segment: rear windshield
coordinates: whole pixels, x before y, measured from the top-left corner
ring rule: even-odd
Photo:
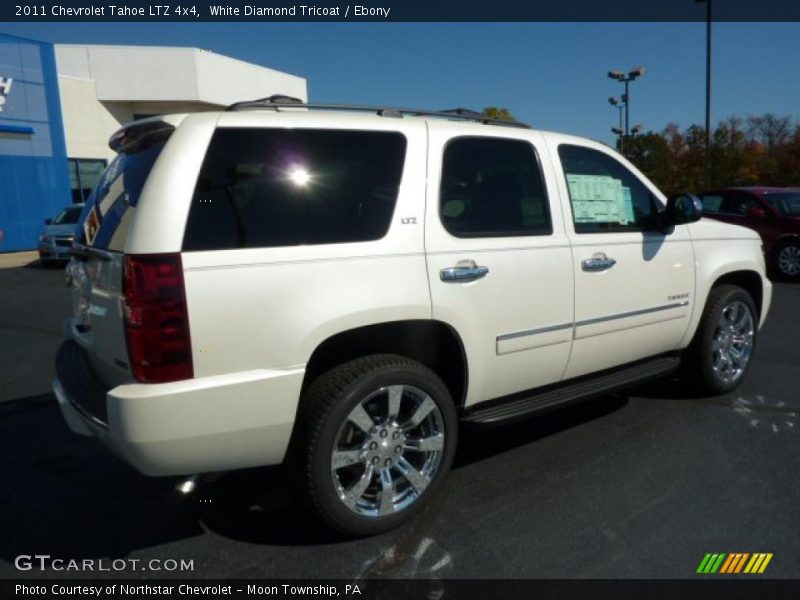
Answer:
[[[187,251],[341,243],[375,240],[385,236],[391,222],[402,174],[406,145],[406,138],[398,132],[301,129],[267,129],[223,128],[214,133],[197,182],[185,233],[183,249]]]
[[[800,192],[795,192],[791,193],[775,193],[763,195],[763,197],[781,216],[796,217],[800,217]]]
[[[150,137],[137,144],[131,143],[118,155],[104,171],[88,199],[82,214],[79,235],[79,243],[101,249],[122,252],[124,247],[132,215],[129,211],[137,205],[142,188],[153,166],[165,145],[168,134],[164,134],[157,137]]]

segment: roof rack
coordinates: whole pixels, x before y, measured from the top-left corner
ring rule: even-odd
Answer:
[[[526,128],[530,128],[530,125],[514,120],[506,120],[488,117],[476,111],[464,108],[459,108],[435,111],[431,110],[348,104],[306,103],[297,98],[284,95],[274,95],[269,97],[253,100],[234,103],[226,107],[225,111],[236,111],[256,109],[268,109],[277,110],[281,108],[300,108],[320,110],[354,111],[361,112],[373,112],[380,116],[401,118],[405,115],[416,116],[426,116],[473,121],[487,124]]]

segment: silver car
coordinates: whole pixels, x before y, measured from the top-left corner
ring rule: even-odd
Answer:
[[[83,203],[68,206],[61,210],[55,218],[44,220],[45,227],[39,237],[38,246],[40,261],[43,266],[62,261],[68,261],[70,257],[70,250],[74,237],[77,224],[84,207]]]

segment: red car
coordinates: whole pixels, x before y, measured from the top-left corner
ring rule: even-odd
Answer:
[[[714,219],[748,227],[757,231],[760,235],[764,244],[768,265],[776,274],[792,279],[800,279],[800,188],[756,187],[737,187],[720,189],[699,194],[703,204],[704,215]]]

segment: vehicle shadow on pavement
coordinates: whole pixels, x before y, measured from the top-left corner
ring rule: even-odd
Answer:
[[[647,382],[629,390],[628,391],[631,396],[657,400],[689,400],[693,401],[704,398],[691,390],[692,389],[675,376],[669,378]]]
[[[27,262],[20,267],[26,269],[42,269],[49,270],[64,269],[66,264],[54,263],[42,263],[42,261],[38,259]]]
[[[146,477],[137,473],[91,439],[74,435],[67,428],[52,396],[45,396],[22,407],[18,402],[0,405],[0,467],[4,475],[0,483],[0,559],[12,563],[19,554],[46,554],[63,559],[122,558],[135,551],[202,534],[203,530],[184,510],[171,479]]]
[[[282,466],[276,466],[228,472],[210,481],[201,481],[192,497],[187,499],[188,510],[192,511],[198,521],[216,534],[243,542],[281,546],[302,546],[334,543],[342,538],[320,523],[292,493],[288,474]]]
[[[316,520],[307,508],[293,496],[287,472],[282,466],[227,473],[210,482],[200,484],[193,500],[198,519],[206,527],[219,535],[250,543],[285,546],[328,544],[349,541],[346,537],[338,535]],[[491,428],[461,427],[459,448],[453,465],[455,469],[492,457],[603,416],[620,409],[627,403],[627,397],[614,394],[542,416],[513,424]]]
[[[0,467],[6,475],[0,483],[0,559],[11,564],[18,554],[47,554],[61,558],[122,558],[136,551],[204,534],[204,528],[227,538],[248,543],[282,546],[303,546],[332,544],[349,541],[321,524],[293,494],[284,467],[269,467],[231,472],[200,482],[195,492],[184,497],[174,489],[177,478],[151,478],[138,474],[94,440],[69,433],[51,395],[23,405],[13,402],[0,408]],[[501,454],[614,412],[627,405],[627,396],[611,395],[510,425],[486,429],[462,427],[460,448],[455,460],[455,469]]]
[[[454,464],[454,469],[469,465],[528,444],[533,444],[544,438],[608,415],[625,407],[628,402],[628,394],[621,393],[592,398],[569,407],[557,408],[551,412],[537,415],[518,422],[492,427],[482,427],[477,425],[463,426],[460,433],[459,447]]]

